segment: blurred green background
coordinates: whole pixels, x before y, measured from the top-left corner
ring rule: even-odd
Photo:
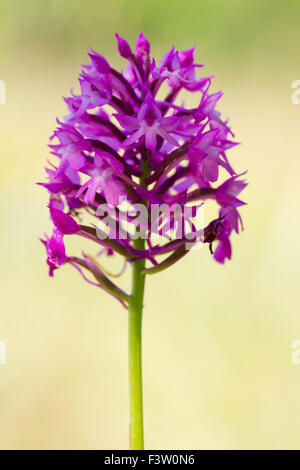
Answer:
[[[219,106],[225,118],[229,117],[237,139],[243,143],[229,154],[237,171],[248,169],[249,186],[244,195],[249,204],[242,210],[246,231],[233,241],[233,260],[222,267],[213,262],[207,248],[193,252],[168,271],[148,278],[144,318],[144,390],[146,445],[148,449],[182,449],[299,448],[300,394],[300,367],[291,363],[291,343],[300,337],[299,286],[300,262],[299,237],[300,105],[292,105],[291,82],[300,78],[299,43],[300,1],[252,0],[173,1],[35,0],[0,0],[1,79],[7,86],[7,104],[0,105],[1,167],[0,175],[1,247],[1,295],[0,340],[7,342],[7,365],[0,365],[0,449],[107,449],[128,448],[127,326],[126,311],[101,291],[88,285],[69,266],[57,271],[53,279],[48,278],[44,250],[37,238],[49,229],[46,192],[34,184],[44,178],[43,168],[48,154],[47,144],[57,117],[66,114],[62,99],[76,83],[81,63],[87,63],[86,50],[91,46],[108,57],[117,66],[124,67],[116,51],[114,35],[116,31],[133,42],[140,29],[151,39],[153,55],[160,58],[174,44],[179,50],[196,44],[198,61],[205,64],[204,73],[215,75],[214,90],[223,89],[224,95]]]

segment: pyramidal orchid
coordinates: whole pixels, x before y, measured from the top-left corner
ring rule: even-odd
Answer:
[[[46,170],[48,180],[41,184],[49,193],[49,210],[54,232],[41,239],[46,249],[50,277],[59,268],[66,264],[73,266],[87,282],[109,293],[128,310],[129,328],[130,440],[132,449],[144,449],[143,428],[142,372],[141,332],[145,277],[170,267],[194,248],[207,244],[214,259],[222,264],[232,256],[232,232],[239,233],[243,227],[239,209],[245,204],[239,197],[246,184],[241,175],[235,172],[227,157],[228,150],[236,146],[231,129],[216,108],[223,93],[210,91],[212,77],[198,77],[198,69],[203,66],[194,63],[194,48],[178,52],[174,47],[158,63],[150,57],[150,44],[146,37],[139,33],[134,51],[124,39],[116,35],[119,53],[127,62],[124,72],[120,72],[111,66],[105,58],[93,50],[89,51],[90,64],[84,66],[79,77],[80,93],[64,98],[69,112],[59,123],[51,138],[50,149],[53,156]],[[97,261],[104,256],[121,256],[132,270],[132,290],[128,294],[111,279],[110,273]],[[86,239],[95,248],[93,253],[70,254],[65,246],[70,235]],[[209,202],[216,205],[216,217],[205,224],[199,215]],[[194,108],[184,105],[186,94],[194,93]],[[198,252],[192,251],[193,256],[199,256]]]

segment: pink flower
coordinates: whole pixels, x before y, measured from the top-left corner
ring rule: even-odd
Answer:
[[[55,229],[50,239],[46,235],[46,240],[42,240],[46,248],[47,254],[47,263],[49,267],[49,274],[52,278],[55,268],[56,269],[64,263],[66,259],[65,248],[62,235],[59,231]]]
[[[123,188],[121,183],[115,179],[114,175],[116,171],[121,172],[122,170],[122,165],[118,164],[116,168],[108,164],[106,160],[100,155],[96,155],[94,159],[94,167],[90,170],[88,172],[91,177],[88,181],[81,186],[76,195],[78,199],[84,192],[84,202],[87,204],[93,204],[95,200],[96,194],[99,189],[102,191],[107,202],[115,207],[119,204],[120,198],[124,192]]]
[[[194,203],[193,210],[210,200],[215,204],[220,218],[214,220],[204,229],[206,242],[210,244],[218,243],[214,256],[215,260],[221,263],[231,258],[231,233],[239,233],[243,226],[239,210],[245,204],[239,197],[247,183],[233,169],[228,159],[228,151],[237,145],[227,121],[223,120],[217,108],[222,92],[210,93],[211,77],[199,77],[197,72],[203,66],[194,62],[195,48],[179,51],[173,47],[158,63],[150,56],[150,43],[143,33],[138,34],[134,51],[126,40],[116,35],[119,54],[129,63],[124,73],[113,68],[104,57],[93,50],[89,51],[90,64],[84,66],[79,77],[80,91],[78,95],[72,92],[65,100],[68,108],[68,114],[53,133],[50,148],[55,160],[50,162],[46,172],[49,181],[40,184],[48,190],[50,198],[49,209],[54,228],[52,238],[44,240],[47,249],[50,274],[60,265],[69,263],[77,268],[85,278],[81,268],[89,270],[99,284],[104,283],[109,292],[112,285],[99,272],[97,265],[87,257],[65,257],[63,237],[70,235],[85,237],[101,246],[97,253],[119,253],[131,262],[138,259],[147,259],[155,272],[168,266],[183,256],[186,237],[177,235],[180,231],[176,229],[175,240],[170,241],[169,227],[179,227],[182,220],[178,220],[167,209],[178,203],[182,208],[188,203]],[[125,196],[130,206],[142,203],[151,210],[151,204],[164,204],[168,208],[156,217],[157,229],[152,230],[144,220],[142,228],[146,235],[146,248],[136,251],[132,237],[119,236],[115,239],[98,240],[96,229],[99,218],[105,223],[109,234],[117,232],[98,216],[97,209],[105,202],[115,209],[114,221],[120,227],[127,223],[136,231],[137,219],[130,213],[124,213],[121,202]],[[194,108],[187,107],[182,100],[181,91],[186,94],[197,93],[199,104]],[[154,232],[162,234],[171,244],[161,245],[154,240]],[[168,258],[162,262],[156,259],[158,254],[170,253]],[[92,218],[91,222],[86,222],[88,216]],[[192,236],[194,227],[191,222]]]
[[[126,129],[135,132],[123,142],[124,146],[130,146],[134,144],[143,136],[145,140],[145,144],[148,149],[155,150],[157,143],[157,137],[160,136],[172,145],[178,145],[177,140],[168,133],[174,131],[181,121],[176,116],[163,118],[159,108],[155,103],[149,90],[136,118],[129,115],[115,115],[121,125]]]

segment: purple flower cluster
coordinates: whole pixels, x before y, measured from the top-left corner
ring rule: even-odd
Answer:
[[[117,288],[99,266],[97,259],[83,254],[81,258],[66,255],[64,240],[65,235],[75,234],[96,242],[106,254],[120,253],[130,262],[140,259],[147,259],[153,266],[146,269],[149,273],[158,271],[178,260],[185,252],[186,236],[153,245],[151,229],[147,230],[145,249],[136,249],[132,239],[123,237],[99,239],[94,223],[84,225],[80,223],[84,214],[94,218],[95,222],[101,219],[97,211],[98,207],[106,203],[116,209],[116,223],[120,225],[125,221],[134,224],[134,217],[123,214],[119,203],[124,197],[131,204],[145,204],[149,211],[151,204],[181,205],[202,204],[209,200],[215,201],[218,207],[218,216],[204,228],[202,241],[208,243],[215,259],[221,263],[231,258],[231,246],[230,239],[232,232],[239,233],[242,223],[238,208],[244,204],[238,197],[247,184],[235,172],[227,159],[226,152],[237,144],[232,140],[233,135],[227,123],[221,119],[216,106],[223,93],[210,93],[211,77],[198,78],[195,71],[202,66],[194,63],[194,48],[178,52],[174,47],[164,56],[159,65],[150,56],[150,44],[146,37],[139,33],[134,52],[124,39],[116,35],[119,53],[129,63],[123,74],[111,67],[104,57],[92,50],[89,51],[90,64],[84,66],[79,78],[81,92],[65,99],[69,112],[59,124],[52,137],[57,141],[49,146],[56,159],[47,169],[48,183],[41,183],[50,193],[49,211],[54,227],[52,236],[43,240],[47,250],[49,268],[51,277],[55,269],[66,263],[72,264],[86,279],[85,270],[90,271],[99,286],[112,293],[124,303],[128,300],[125,293]],[[187,108],[182,100],[188,93],[195,93],[197,106],[193,108]],[[160,214],[157,227],[165,222],[164,214]],[[157,257],[164,254],[169,256],[159,264]],[[217,247],[213,253],[212,245],[217,240]]]

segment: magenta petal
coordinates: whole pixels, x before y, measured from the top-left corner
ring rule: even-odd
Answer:
[[[237,178],[242,175],[237,175],[231,178],[230,178],[223,183],[219,188],[220,190],[225,192],[233,196],[237,196],[247,185],[247,183],[243,180],[237,180]]]
[[[143,103],[138,114],[138,119],[140,122],[145,118],[147,113],[151,112],[157,119],[161,119],[161,114],[159,109],[157,105],[156,105],[152,95],[150,91],[148,91]]]
[[[229,207],[227,206],[234,207],[238,207],[244,205],[245,205],[245,203],[239,199],[218,189],[216,191],[216,200],[218,204],[222,207]]]
[[[103,188],[107,202],[112,205],[112,206],[117,207],[119,203],[123,192],[122,191],[121,186],[117,182],[112,179],[110,179],[110,180],[104,183],[104,188]]]
[[[231,258],[231,245],[229,239],[225,239],[220,241],[215,251],[214,255],[214,259],[218,262],[222,264],[224,264],[226,258],[230,260]]]
[[[121,57],[128,59],[131,57],[132,53],[131,49],[127,41],[122,38],[116,33],[115,35],[117,40],[119,53],[120,53]]]
[[[139,138],[143,135],[144,135],[144,133],[143,129],[139,128],[141,129],[138,130],[131,136],[124,141],[123,144],[125,147],[129,146],[137,142]]]
[[[187,50],[181,51],[178,53],[180,64],[183,67],[187,67],[192,64],[193,64],[194,60],[194,55],[195,47],[193,47]]]
[[[114,115],[121,125],[123,127],[128,129],[133,130],[137,129],[139,126],[139,121],[136,117],[125,115],[116,114]]]
[[[137,56],[140,56],[146,54],[147,56],[150,52],[150,44],[148,40],[142,32],[140,32],[137,37],[136,44],[135,52]]]
[[[213,144],[217,134],[219,133],[218,129],[213,129],[215,130],[211,130],[203,134],[200,134],[198,138],[198,141],[195,146],[198,148],[202,149],[202,150],[207,148],[208,147]]]
[[[73,170],[77,171],[81,169],[85,164],[86,162],[85,158],[83,154],[79,152],[73,152],[68,158],[68,160]]]
[[[80,230],[80,227],[74,219],[70,216],[59,210],[55,209],[52,207],[50,207],[50,213],[53,223],[62,234],[73,234]]]
[[[216,104],[220,98],[221,98],[223,93],[221,91],[210,95],[208,95],[205,101],[204,108],[204,112],[209,113],[213,111],[214,111]]]
[[[170,131],[176,128],[180,123],[180,121],[177,116],[169,116],[171,117],[163,118],[162,120],[162,124],[163,128],[167,131]]]
[[[206,181],[210,181],[212,182],[217,181],[218,178],[219,168],[218,162],[214,159],[208,157],[203,160],[202,165],[202,172],[203,176]]]
[[[170,134],[161,126],[157,129],[157,133],[166,140],[166,141],[175,146],[178,145],[178,141]]]
[[[100,73],[102,74],[106,74],[109,73],[110,69],[110,65],[109,64],[104,57],[91,49],[90,48],[89,55],[90,57],[92,62]]]

